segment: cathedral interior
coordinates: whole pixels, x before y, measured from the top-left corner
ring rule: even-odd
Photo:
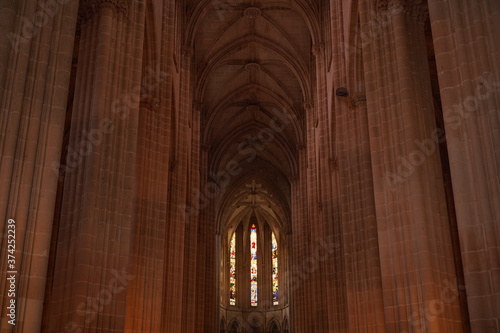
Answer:
[[[49,333],[117,332],[142,333],[500,333],[500,0],[0,0],[0,273],[0,332]]]

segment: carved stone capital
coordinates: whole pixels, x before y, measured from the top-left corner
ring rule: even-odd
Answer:
[[[397,13],[397,11],[402,12],[404,8],[404,4],[407,0],[377,0],[376,5],[376,7],[379,12],[382,11],[389,11]]]
[[[377,10],[380,11],[382,11],[387,10],[388,6],[388,1],[386,0],[377,0],[375,5]]]
[[[420,0],[377,0],[376,7],[379,12],[384,11],[388,11],[393,14],[398,14],[403,12],[413,18],[418,22],[422,24],[427,20],[428,14],[428,7],[425,2],[426,1]]]
[[[426,3],[425,3],[421,0],[416,0],[412,2],[405,1],[405,10],[406,14],[413,18],[415,21],[423,25],[426,21],[428,17],[429,13],[428,12],[428,7]]]
[[[127,13],[127,12],[129,8],[129,4],[127,0],[94,0],[95,4],[98,9],[109,8],[116,12],[117,13]]]
[[[99,14],[103,9],[108,8],[112,10],[115,15],[122,14],[127,15],[129,8],[129,4],[128,0],[83,0],[83,2],[81,3],[78,15],[78,24],[79,26],[83,25],[95,16]]]
[[[88,2],[90,1],[87,1],[81,4],[78,12],[77,25],[77,30],[78,30],[94,16],[95,12],[94,8],[91,3]]]

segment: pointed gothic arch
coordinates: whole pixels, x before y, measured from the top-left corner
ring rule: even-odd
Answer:
[[[219,331],[221,333],[227,333],[226,328],[226,322],[224,317],[220,320]]]
[[[229,331],[229,333],[240,333],[241,331],[240,332],[240,327],[237,321],[235,320],[234,319],[230,326]]]
[[[274,318],[271,322],[267,331],[269,333],[281,333],[280,327],[278,323]]]

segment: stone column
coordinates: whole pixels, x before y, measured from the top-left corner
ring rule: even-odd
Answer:
[[[304,331],[306,318],[306,309],[310,308],[305,281],[306,277],[302,269],[301,260],[306,257],[306,249],[309,232],[309,224],[307,208],[307,199],[308,195],[307,190],[307,156],[305,143],[297,145],[298,166],[299,174],[294,177],[291,181],[291,206],[292,232],[290,236],[290,244],[294,244],[290,248],[290,258],[286,273],[288,277],[288,292],[290,304],[290,325],[292,330],[299,332]]]
[[[44,8],[36,1],[9,1],[2,1],[0,12],[0,187],[0,268],[2,275],[0,286],[0,332],[38,332],[41,328],[43,305],[58,176],[57,170],[52,165],[60,160],[77,14],[78,1],[60,1]],[[15,220],[15,253],[8,253],[8,231],[9,219]],[[15,300],[16,312],[15,326],[8,323],[7,310],[11,300]],[[14,271],[16,295],[9,296],[10,284],[5,275],[6,270]],[[15,256],[12,268],[8,266],[8,254]]]
[[[341,104],[337,109],[337,128],[339,183],[341,220],[343,235],[343,245],[346,276],[346,287],[350,329],[371,332],[385,332],[385,325],[378,239],[377,234],[377,222],[375,216],[375,200],[373,190],[373,185],[366,99],[365,95],[361,93],[352,93],[351,97],[337,98]]]
[[[203,327],[206,327],[208,331],[215,330],[219,322],[219,318],[220,288],[227,291],[222,293],[224,299],[222,304],[229,304],[229,287],[227,274],[225,274],[227,281],[223,287],[212,287],[220,285],[220,272],[219,257],[221,249],[221,244],[220,239],[225,236],[223,232],[220,236],[214,221],[216,217],[216,211],[215,204],[210,204],[209,206],[201,210],[198,217],[198,223],[199,243],[197,247],[197,253],[200,272],[198,274],[198,282],[196,286],[197,293],[199,300],[197,303],[197,318],[203,319]],[[200,192],[208,182],[210,145],[200,144],[199,153],[200,151],[199,164],[199,180]],[[242,263],[243,257],[239,258],[238,251],[237,254],[237,285],[236,289],[237,297],[237,305],[244,295],[241,291],[241,269],[240,263]],[[201,124],[203,117],[201,105],[197,105],[195,113],[194,124],[198,122]],[[242,248],[238,243],[244,240],[238,236],[239,231],[237,231],[237,249]],[[197,200],[198,198],[191,193],[191,200]],[[196,172],[196,168],[193,168],[193,172]]]
[[[82,21],[79,58],[67,161],[60,167],[60,172],[65,172],[64,194],[62,198],[61,221],[58,233],[54,275],[48,312],[48,331],[93,332],[125,329],[125,321],[127,289],[131,280],[136,278],[130,271],[129,263],[131,236],[133,227],[136,190],[136,174],[138,115],[141,96],[142,58],[144,26],[144,7],[142,2],[133,0],[127,1],[87,1],[82,5],[80,14]],[[154,72],[153,79],[158,85],[164,78],[160,72]]]
[[[429,0],[429,6],[445,125],[448,151],[465,279],[467,296],[472,332],[500,332],[500,226],[500,188],[499,184],[500,166],[500,22],[500,3],[494,0],[480,1],[469,1]]]
[[[146,77],[143,77],[144,94],[141,100],[139,115],[139,120],[136,168],[137,191],[136,195],[137,199],[134,217],[134,226],[132,238],[131,257],[131,272],[135,277],[130,283],[127,295],[126,329],[145,332],[159,332],[164,314],[162,310],[162,299],[161,295],[164,289],[165,235],[165,217],[167,213],[167,206],[166,197],[168,186],[168,158],[169,152],[167,148],[169,140],[169,127],[164,110],[160,108],[159,99],[152,97],[159,92],[159,86]],[[147,73],[148,68],[143,73]]]
[[[30,41],[30,38],[23,38],[23,25],[20,24],[24,14],[27,10],[32,16],[36,10],[35,5],[29,6],[26,9],[26,4],[23,4],[25,8],[21,8],[23,1],[13,0],[7,0],[2,3],[2,7],[0,10],[0,91],[3,93],[6,88],[5,83],[8,70],[9,60],[12,51],[16,57],[18,54],[21,41],[26,42]],[[32,22],[25,17],[26,20],[32,24]],[[25,35],[29,32],[25,30]]]
[[[316,331],[327,331],[334,327],[342,326],[343,320],[343,299],[339,296],[342,292],[338,284],[344,277],[335,273],[343,272],[342,259],[338,251],[329,253],[322,256],[317,254],[320,244],[330,243],[338,231],[338,201],[337,190],[335,186],[338,175],[338,169],[332,168],[331,162],[334,158],[333,154],[334,138],[334,113],[328,104],[327,81],[326,47],[325,43],[320,42],[312,46],[316,65],[315,100],[313,107],[313,122],[311,130],[314,136],[312,140],[315,147],[315,162],[317,194],[316,202],[312,203],[317,209],[316,213],[312,215],[317,221],[312,223],[310,263],[312,274],[316,278],[317,290],[314,299],[315,306],[320,310],[315,313],[314,325]]]
[[[198,327],[204,327],[205,323],[203,317],[196,317],[197,302],[195,300],[202,302],[204,293],[209,288],[207,285],[204,291],[197,288],[198,284],[204,284],[207,268],[205,266],[206,258],[206,252],[210,250],[206,246],[206,240],[199,224],[200,212],[186,218],[185,233],[186,233],[185,250],[185,280],[186,285],[183,298],[187,300],[185,306],[183,313],[184,317],[184,331],[196,333]],[[190,131],[189,136],[190,143],[188,175],[187,200],[186,204],[189,205],[193,199],[194,189],[200,189],[200,113],[202,109],[202,104],[192,101],[192,80],[191,65],[193,49],[185,45],[182,50],[182,54],[184,55],[181,73],[184,77],[185,82],[186,103],[189,107],[185,111],[189,118],[188,123]],[[210,234],[215,237],[213,230]],[[205,253],[200,257],[200,253]],[[215,262],[213,266],[218,266]],[[210,251],[214,251],[213,247]]]
[[[420,2],[392,1],[362,1],[360,5],[362,31],[367,31],[370,38],[362,44],[366,84],[368,117],[375,200],[384,302],[386,332],[459,332],[462,328],[458,300],[449,296],[457,293],[450,233],[438,147],[442,134],[436,128],[427,59],[423,20],[426,16],[425,8]]]
[[[198,206],[194,206],[190,209],[184,209],[193,189],[190,182],[193,138],[190,123],[192,119],[192,112],[191,77],[190,73],[192,49],[185,47],[181,47],[180,69],[179,73],[174,73],[174,84],[178,85],[174,91],[180,91],[175,96],[176,100],[172,100],[172,140],[170,164],[170,176],[168,194],[169,211],[167,217],[167,245],[165,250],[167,255],[165,283],[167,292],[163,295],[165,303],[165,310],[167,314],[163,324],[163,330],[175,332],[180,332],[185,322],[184,314],[190,301],[184,298],[188,289],[192,287],[188,282],[187,275],[186,248],[188,240],[186,232],[199,213]]]

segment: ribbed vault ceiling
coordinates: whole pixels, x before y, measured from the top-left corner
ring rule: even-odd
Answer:
[[[311,99],[314,63],[311,52],[314,36],[314,7],[306,1],[245,1],[241,0],[225,1],[192,1],[188,9],[189,24],[188,37],[193,48],[195,81],[194,99],[202,109],[202,141],[209,147],[209,169],[214,175],[232,161],[238,162],[242,171],[232,179],[219,203],[218,217],[223,224],[223,229],[229,224],[253,213],[261,216],[273,224],[286,229],[290,204],[290,178],[295,176],[297,171],[297,148],[304,143],[303,123],[304,119],[304,104]]]

